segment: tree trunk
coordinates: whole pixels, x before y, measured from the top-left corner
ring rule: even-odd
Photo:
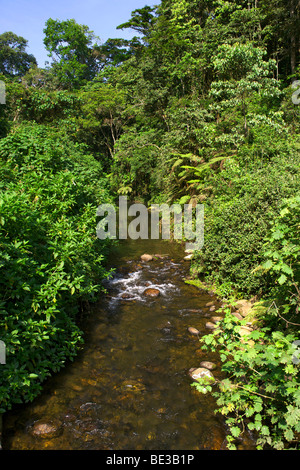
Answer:
[[[298,0],[290,0],[290,7],[291,29],[291,72],[293,76],[296,72],[297,60],[297,54],[299,46],[297,43],[298,43],[297,37],[298,33],[297,28],[297,17],[298,15],[296,10],[296,6],[300,7],[299,6],[299,4]],[[298,5],[295,4],[298,3]]]

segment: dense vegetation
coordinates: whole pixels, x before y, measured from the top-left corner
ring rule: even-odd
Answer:
[[[194,255],[192,273],[195,278],[215,285],[221,296],[229,300],[246,297],[262,301],[258,328],[250,336],[251,342],[240,343],[237,324],[229,313],[221,325],[222,333],[205,336],[204,346],[219,350],[229,379],[211,390],[217,396],[218,411],[226,415],[230,431],[229,446],[247,429],[255,431],[258,445],[277,448],[298,447],[300,405],[299,366],[293,355],[299,332],[300,276],[299,216],[300,206],[299,180],[300,164],[300,107],[292,96],[300,95],[291,85],[299,76],[299,2],[295,0],[162,0],[160,5],[135,10],[120,29],[130,28],[139,34],[131,40],[110,39],[103,45],[86,25],[79,25],[73,20],[60,21],[49,19],[45,27],[45,46],[54,62],[44,69],[37,68],[34,58],[26,53],[26,40],[9,33],[0,35],[1,80],[7,85],[6,105],[0,108],[0,136],[1,174],[0,178],[1,308],[1,338],[8,346],[9,362],[2,367],[1,406],[5,410],[18,401],[31,399],[37,393],[44,378],[76,353],[82,337],[75,320],[79,301],[92,299],[100,290],[101,279],[107,275],[103,262],[107,247],[95,237],[95,207],[124,194],[145,203],[202,203],[205,207],[205,247]]]

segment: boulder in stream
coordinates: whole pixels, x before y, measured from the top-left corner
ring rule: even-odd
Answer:
[[[196,381],[199,380],[201,380],[201,382],[204,378],[204,381],[207,385],[215,382],[215,379],[211,371],[206,368],[202,367],[194,369],[190,369],[189,374],[192,379]]]
[[[207,322],[206,324],[206,328],[208,329],[212,329],[210,330],[216,329],[217,325],[216,324],[211,322]]]
[[[211,318],[212,322],[217,323],[218,323],[224,319],[220,316],[214,316],[212,317]]]
[[[154,288],[150,288],[146,289],[143,293],[145,296],[155,298],[159,296],[160,295],[160,291],[158,289]]]
[[[54,421],[44,422],[46,421],[36,421],[32,426],[30,430],[30,433],[35,437],[51,439],[57,437],[61,434],[62,430],[61,424]]]
[[[216,364],[213,363],[209,361],[203,361],[200,363],[200,367],[202,368],[205,368],[209,370],[213,370],[217,368]]]
[[[121,296],[121,298],[126,300],[134,298],[134,296],[128,293],[123,293]]]
[[[199,335],[200,331],[193,327],[189,327],[188,330],[189,333],[193,335]]]
[[[141,260],[147,262],[148,262],[153,260],[153,256],[149,254],[144,254],[141,256]]]

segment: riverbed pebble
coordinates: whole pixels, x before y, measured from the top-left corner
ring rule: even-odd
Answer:
[[[121,298],[124,299],[132,299],[134,296],[128,293],[125,293],[121,295]]]
[[[199,335],[200,331],[193,327],[189,327],[188,330],[189,333],[193,335]]]
[[[202,367],[194,369],[190,369],[189,374],[190,376],[193,380],[206,379],[207,383],[211,383],[215,382],[215,379],[211,371],[206,368]]]
[[[202,368],[205,368],[209,370],[213,370],[217,368],[216,364],[213,363],[209,361],[203,361],[200,363],[200,367]]]
[[[206,324],[206,328],[209,329],[214,329],[218,326],[214,323],[212,322],[207,322]]]
[[[216,323],[220,323],[218,322],[222,321],[223,318],[219,316],[214,316],[212,317],[211,318],[212,322]]]
[[[153,260],[153,256],[149,254],[144,254],[141,256],[141,260],[147,262],[148,262]]]
[[[46,422],[42,421],[38,421],[33,424],[33,425],[30,430],[30,432],[33,436],[41,438],[52,438],[57,437],[61,434],[62,430],[60,423],[59,423],[52,421]]]

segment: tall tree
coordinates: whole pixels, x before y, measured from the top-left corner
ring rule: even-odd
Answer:
[[[144,36],[148,36],[154,24],[156,19],[155,15],[156,7],[145,6],[144,8],[134,10],[131,14],[131,19],[124,23],[118,26],[117,29],[124,29],[129,28],[134,30]]]
[[[117,66],[127,60],[135,54],[137,50],[140,50],[143,46],[141,43],[139,38],[135,37],[130,40],[119,38],[109,38],[104,44],[95,47],[95,54],[98,54],[99,60],[102,64],[103,67],[111,65],[113,66]]]
[[[289,5],[290,12],[291,32],[291,71],[294,75],[296,71],[297,62],[297,58],[299,58],[300,50],[299,22],[300,22],[300,0],[290,0]]]
[[[37,65],[37,62],[34,56],[25,52],[28,45],[28,41],[22,37],[17,35],[12,32],[6,32],[0,35],[0,73],[10,76],[23,76],[33,65]]]
[[[44,41],[45,46],[49,53],[49,57],[53,60],[52,66],[63,88],[77,88],[85,82],[94,78],[99,70],[99,56],[95,50],[96,42],[96,38],[93,32],[85,25],[80,25],[73,19],[62,21],[54,20],[50,18],[46,23],[44,31],[45,36]]]

